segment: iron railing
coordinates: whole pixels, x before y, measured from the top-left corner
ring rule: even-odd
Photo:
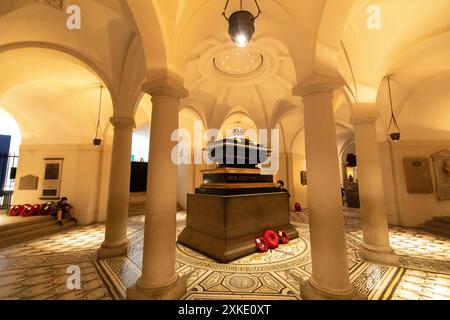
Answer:
[[[0,154],[0,210],[6,210],[10,208],[12,201],[13,192],[15,187],[17,166],[18,162],[18,155],[14,154]]]

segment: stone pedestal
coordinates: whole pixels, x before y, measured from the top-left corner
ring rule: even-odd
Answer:
[[[349,290],[345,291],[338,291],[334,292],[329,290],[324,290],[317,286],[311,278],[309,281],[306,281],[300,284],[300,288],[302,299],[307,300],[367,300],[367,296],[356,292],[354,288],[350,288]]]
[[[175,274],[174,280],[166,285],[153,287],[149,286],[145,286],[138,281],[135,285],[127,290],[127,298],[130,300],[178,300],[182,298],[186,293],[187,281],[188,276],[178,276],[178,274]]]
[[[287,193],[279,192],[277,193],[266,193],[243,195],[221,196],[216,195],[188,194],[187,209],[187,225],[178,238],[178,242],[190,248],[221,262],[225,263],[256,252],[255,238],[260,237],[264,230],[271,229],[275,231],[285,230],[290,240],[298,237],[298,233],[290,223],[289,202]]]

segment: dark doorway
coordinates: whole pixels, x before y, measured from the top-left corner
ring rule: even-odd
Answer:
[[[9,154],[10,145],[11,141],[11,136],[7,135],[0,135],[0,209],[4,210],[10,208],[12,200],[12,198],[16,176],[16,173],[18,161],[18,156]]]
[[[131,162],[131,171],[130,188],[130,192],[146,192],[147,186],[147,181],[148,163],[146,162]]]
[[[11,140],[11,136],[7,135],[0,135],[0,196],[3,197],[4,190],[4,186],[7,175],[8,163],[8,158]]]

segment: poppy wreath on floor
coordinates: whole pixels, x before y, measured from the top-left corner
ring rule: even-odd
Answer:
[[[22,210],[20,212],[20,216],[25,217],[33,216],[32,215],[32,206],[28,204],[24,204],[26,205],[23,205]]]
[[[265,230],[263,233],[262,237],[266,242],[269,248],[270,249],[274,249],[278,248],[279,242],[279,237],[277,233],[272,230]]]
[[[257,238],[256,240],[255,238],[256,245],[258,252],[259,252],[263,253],[268,251],[268,246],[266,242],[263,238]]]
[[[42,206],[40,204],[36,204],[32,206],[32,216],[40,215],[41,214],[41,210]]]
[[[289,241],[289,239],[285,231],[284,230],[280,230],[279,232],[278,230],[279,240],[280,244],[287,244]]]
[[[50,202],[43,204],[40,209],[39,214],[43,216],[50,215],[52,210],[52,207]]]
[[[21,211],[23,208],[23,206],[21,205],[16,205],[12,207],[11,206],[9,213],[10,216],[19,216]]]

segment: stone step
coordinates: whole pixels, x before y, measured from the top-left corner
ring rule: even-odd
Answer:
[[[146,202],[144,201],[139,201],[137,202],[130,202],[129,205],[129,214],[130,216],[134,215],[138,215],[145,214],[146,208]],[[178,202],[177,205],[177,211],[185,211],[185,210]]]
[[[446,216],[437,216],[439,217],[434,217],[433,220],[448,224],[448,225],[450,229],[450,217]]]
[[[129,208],[140,207],[144,207],[146,206],[146,202],[136,202],[134,203],[129,203]]]
[[[130,201],[128,215],[131,216],[141,215],[145,215],[146,209],[146,202],[144,201],[137,201],[139,202],[135,202],[131,203]]]
[[[428,221],[420,226],[420,228],[434,234],[450,238],[450,224],[446,222],[442,222],[442,220],[440,219],[434,219],[429,221]]]
[[[20,233],[16,233],[3,238],[0,235],[0,249],[21,243],[41,237],[60,232],[69,229],[75,225],[75,221],[70,221],[67,219],[63,220],[64,225],[62,226],[58,225],[55,220],[52,219],[53,224],[37,228],[27,231]]]
[[[20,226],[34,225],[34,224],[48,221],[53,220],[52,217],[48,216],[43,216],[23,217],[18,216],[16,217],[8,217],[6,222],[4,220],[0,226],[0,233],[7,230],[14,229]]]
[[[38,220],[33,223],[25,223],[17,224],[15,228],[13,225],[8,225],[6,230],[0,230],[0,239],[2,239],[19,234],[21,234],[38,229],[43,228],[50,226],[52,226],[56,224],[56,222],[55,218],[51,217],[45,217],[50,219],[40,220]],[[28,219],[25,217],[21,219]]]
[[[130,193],[129,196],[129,202],[131,203],[142,202],[146,202],[146,192],[141,192],[137,193]]]

